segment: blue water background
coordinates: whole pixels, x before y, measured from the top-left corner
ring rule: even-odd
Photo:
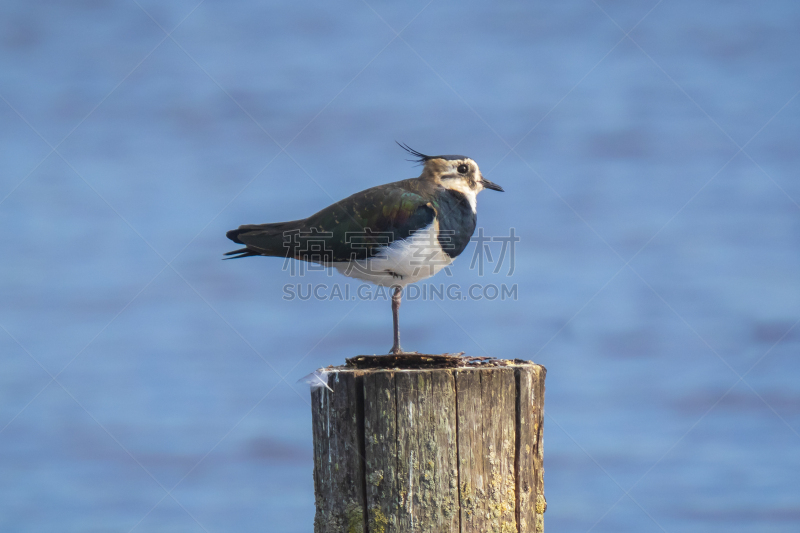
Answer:
[[[519,234],[513,276],[469,269],[470,248],[437,283],[517,283],[517,301],[407,301],[401,312],[405,348],[532,359],[548,367],[545,430],[546,529],[561,532],[778,532],[800,530],[800,180],[800,5],[795,2],[722,1],[392,2],[117,1],[38,1],[6,0],[0,5],[0,457],[0,531],[310,532],[314,511],[309,394],[297,378],[358,353],[385,353],[392,341],[387,301],[282,301],[283,285],[297,282],[277,259],[219,260],[232,247],[223,234],[240,224],[298,219],[363,188],[417,175],[395,138],[424,152],[469,154],[507,193],[481,193],[479,223],[489,235]],[[316,271],[299,282],[349,283]]]

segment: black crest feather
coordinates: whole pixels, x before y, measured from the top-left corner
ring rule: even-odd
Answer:
[[[406,144],[395,141],[399,146],[409,153],[415,157],[415,159],[408,159],[408,161],[415,162],[419,164],[423,164],[432,158],[432,157],[421,153],[413,149]]]
[[[394,141],[403,149],[415,157],[416,158],[407,160],[420,164],[424,164],[433,159],[441,159],[454,161],[459,160],[468,159],[468,156],[458,155],[440,155],[432,156],[426,155],[413,149],[406,144]]]

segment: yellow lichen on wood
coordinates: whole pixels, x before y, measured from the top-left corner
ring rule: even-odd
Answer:
[[[546,501],[543,495],[539,494],[538,496],[537,494],[536,509],[536,513],[541,515],[542,514],[546,511],[547,505]]]
[[[368,480],[373,486],[379,487],[384,478],[384,474],[383,470],[378,470],[368,475]]]
[[[476,507],[476,502],[470,484],[467,482],[463,482],[461,489],[461,507],[467,520],[472,520]]]
[[[364,514],[363,509],[360,505],[353,501],[349,501],[345,511],[345,519],[347,526],[346,533],[363,533],[364,529]]]
[[[386,516],[382,512],[380,508],[376,506],[371,509],[371,516],[369,524],[370,533],[385,533],[389,522]]]

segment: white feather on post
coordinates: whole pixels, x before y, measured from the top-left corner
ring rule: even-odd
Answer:
[[[312,390],[324,387],[333,392],[333,390],[327,383],[327,378],[328,372],[321,369],[319,369],[299,379],[298,382],[303,382],[309,385]]]

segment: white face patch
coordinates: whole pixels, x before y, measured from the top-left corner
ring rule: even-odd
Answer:
[[[481,173],[477,165],[472,159],[468,158],[457,160],[446,160],[442,158],[433,158],[427,162],[421,178],[434,180],[436,184],[446,189],[456,191],[464,195],[470,205],[472,212],[476,214],[476,195],[484,189]],[[458,168],[463,165],[469,166],[468,171],[462,174],[458,172]],[[470,187],[470,183],[474,184],[474,188]]]
[[[469,180],[458,174],[458,166],[465,164],[470,167],[470,173],[474,177],[480,177],[480,172],[476,164],[471,160],[453,161],[451,173],[453,177],[445,178],[441,180],[443,186],[447,189],[457,191],[464,195],[467,199],[473,212],[476,213],[476,196],[483,188],[478,178],[476,180],[476,188],[471,188],[469,184]]]

